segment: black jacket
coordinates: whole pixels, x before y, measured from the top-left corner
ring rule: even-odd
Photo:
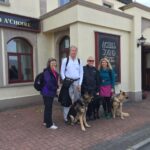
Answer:
[[[99,91],[99,79],[98,70],[94,67],[92,67],[88,65],[87,65],[83,67],[84,74],[83,75],[82,89],[82,93],[84,93],[86,91],[88,91],[96,93]]]

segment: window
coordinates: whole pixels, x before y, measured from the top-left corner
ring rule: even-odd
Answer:
[[[59,64],[61,64],[61,62],[64,57],[68,57],[69,55],[70,39],[68,36],[64,36],[60,42],[59,45]]]
[[[59,0],[60,2],[60,6],[64,5],[69,2],[71,1],[69,0]]]
[[[33,54],[32,47],[25,39],[19,38],[15,38],[11,40],[7,43],[7,48],[8,62],[8,66],[9,70],[8,71],[9,83],[16,83],[29,82],[33,81]]]
[[[112,8],[112,5],[105,3],[103,3],[103,7],[104,6],[108,8]]]
[[[0,4],[8,6],[10,5],[9,0],[0,0]]]

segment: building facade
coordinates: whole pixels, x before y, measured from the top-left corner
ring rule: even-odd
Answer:
[[[19,105],[29,104],[41,101],[39,94],[33,87],[33,82],[36,75],[43,70],[49,57],[56,57],[58,61],[58,72],[59,70],[62,58],[68,55],[70,45],[76,45],[78,48],[78,55],[83,61],[84,66],[88,56],[93,56],[96,61],[95,65],[98,65],[100,58],[104,57],[108,57],[113,65],[116,75],[116,85],[115,87],[117,92],[122,89],[128,92],[131,100],[142,100],[142,90],[150,90],[150,52],[150,8],[137,3],[134,3],[130,0],[55,0],[35,0],[37,1],[29,0],[21,0],[17,1],[13,0],[0,0],[0,70],[0,109],[2,109]],[[146,38],[146,42],[141,45],[137,43],[142,34]]]

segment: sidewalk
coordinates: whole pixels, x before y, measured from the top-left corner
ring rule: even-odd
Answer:
[[[46,128],[42,126],[43,112],[42,113],[43,106],[32,106],[32,107],[10,110],[4,112],[0,112],[0,150],[74,150],[93,149],[92,147],[99,144],[108,142],[109,140],[113,140],[118,139],[124,135],[129,133],[146,125],[150,125],[150,100],[146,99],[141,102],[133,103],[127,103],[124,109],[125,112],[129,112],[131,116],[123,120],[119,118],[107,120],[101,119],[94,121],[89,121],[89,123],[92,127],[85,132],[81,131],[79,125],[71,126],[64,124],[60,105],[57,102],[54,106],[54,122],[58,125],[59,129],[54,131]]]

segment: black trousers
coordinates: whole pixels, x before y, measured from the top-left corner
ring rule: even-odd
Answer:
[[[44,109],[44,123],[46,123],[46,127],[48,128],[53,125],[52,116],[52,111],[53,99],[55,98],[48,96],[43,96],[44,104],[45,108]]]
[[[103,97],[103,108],[105,113],[111,113],[111,97]]]

